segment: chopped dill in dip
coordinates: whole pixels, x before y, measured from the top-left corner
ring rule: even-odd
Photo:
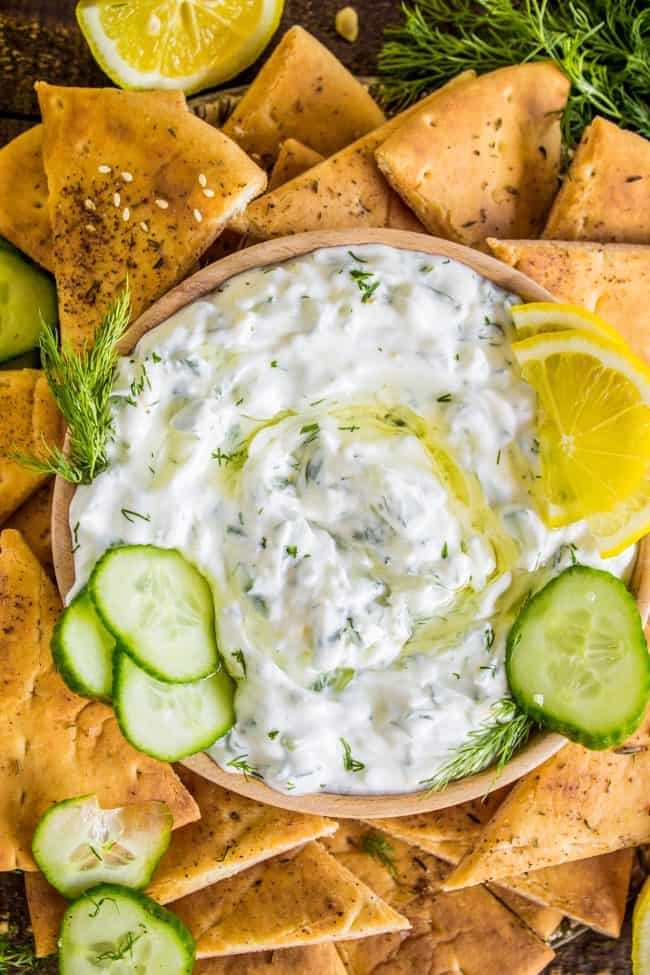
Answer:
[[[535,393],[518,375],[510,354],[512,327],[508,307],[517,300],[455,261],[379,246],[323,249],[285,264],[244,273],[178,313],[140,341],[132,357],[120,361],[112,404],[115,437],[108,447],[109,466],[91,485],[78,487],[69,514],[75,533],[76,591],[84,584],[98,556],[116,543],[148,543],[177,548],[199,567],[214,588],[220,651],[237,685],[235,726],[209,752],[231,773],[254,775],[281,791],[363,793],[415,791],[490,713],[491,706],[506,694],[504,640],[522,602],[560,570],[577,561],[625,576],[635,551],[602,561],[583,523],[560,530],[547,529],[536,512],[535,494],[539,471]]]

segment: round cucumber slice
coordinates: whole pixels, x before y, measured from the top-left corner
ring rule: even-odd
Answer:
[[[113,653],[116,640],[104,626],[95,610],[88,592],[85,587],[72,601],[61,616],[54,629],[51,642],[52,655],[57,669],[72,691],[86,697],[110,700],[113,680]]]
[[[143,669],[159,681],[188,682],[208,676],[219,669],[219,659],[215,633],[214,604],[210,586],[200,572],[176,550],[147,545],[130,545],[109,550],[97,563],[88,584],[92,600],[104,624],[113,634],[123,650]]]
[[[126,653],[116,653],[114,682],[114,707],[123,734],[135,748],[158,759],[171,762],[206,749],[227,732],[234,723],[234,682],[223,669],[210,677],[196,682],[179,684],[158,681],[137,666]]]
[[[173,825],[173,817],[165,802],[151,801],[135,802],[124,807],[102,810],[94,794],[58,802],[47,811],[37,825],[32,842],[32,851],[37,864],[50,883],[64,896],[71,899],[102,882],[114,882],[137,889],[146,887],[169,844]]]
[[[192,975],[195,959],[195,943],[190,933],[178,917],[158,905],[144,894],[112,884],[104,884],[93,888],[73,902],[64,913],[59,940],[59,968],[61,975],[91,975],[96,972],[120,975],[131,972],[141,975]]]
[[[519,706],[536,721],[591,749],[602,749],[621,743],[638,727],[650,697],[650,659],[640,616],[634,599],[621,580],[607,572],[578,565],[566,569],[532,598],[520,613],[509,634],[506,649],[506,669],[512,695]]]
[[[17,250],[1,247],[0,252],[0,362],[14,358],[38,346],[42,320],[52,326],[56,324],[57,318],[56,291],[51,277],[26,259]]]

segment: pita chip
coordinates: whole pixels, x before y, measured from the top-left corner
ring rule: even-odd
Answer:
[[[562,300],[579,304],[600,316],[619,331],[636,353],[650,363],[650,319],[647,308],[650,297],[650,245],[544,240],[498,240],[490,237],[488,244],[495,256],[528,276]]]
[[[375,934],[408,929],[408,922],[347,870],[317,842],[311,842],[301,848],[255,866],[232,877],[173,903],[171,908],[186,924],[197,941],[197,958],[300,946],[365,937]]]
[[[35,957],[39,958],[46,957],[56,952],[60,927],[64,913],[68,905],[66,899],[51,886],[42,873],[33,871],[25,874],[25,889],[30,921],[34,942]]]
[[[128,274],[134,318],[172,286],[186,276],[232,216],[265,188],[266,176],[229,138],[169,100],[167,93],[55,87],[38,82],[37,90],[44,123],[44,162],[48,180],[61,334],[77,347],[90,339]]]
[[[446,894],[441,886],[450,868],[437,858],[359,823],[345,821],[326,845],[339,861],[411,922],[411,930],[344,943],[337,946],[350,975],[445,975],[461,971],[466,975],[536,975],[553,959],[553,952],[513,913],[483,887]],[[364,838],[370,835],[375,839],[375,846],[370,848]]]
[[[3,525],[3,529],[12,529],[19,531],[43,567],[51,574],[53,573],[53,559],[51,541],[51,513],[54,482],[51,477],[47,482],[32,495]]]
[[[168,803],[178,827],[198,818],[198,807],[169,765],[155,761],[135,751],[122,737],[112,712],[104,705],[80,698],[68,690],[55,670],[50,652],[51,631],[62,609],[57,590],[17,531],[7,530],[0,533],[0,660],[3,676],[3,704],[0,715],[0,870],[35,870],[31,849],[32,832],[41,815],[54,803],[66,798],[95,792],[103,806],[116,807],[133,800],[157,799]]]
[[[281,144],[278,155],[269,178],[268,190],[270,191],[296,177],[316,165],[323,160],[323,155],[297,140],[290,137]]]
[[[518,782],[483,828],[471,849],[448,878],[446,887],[452,889],[488,881],[501,881],[506,878],[639,845],[650,841],[650,823],[647,781],[650,770],[650,747],[649,722],[647,714],[641,729],[621,748],[592,752],[572,742]]]
[[[494,893],[517,913],[544,939],[557,927],[562,916],[566,915],[612,937],[618,937],[623,922],[632,866],[632,850],[621,850],[616,852],[504,878],[496,885],[490,885]],[[480,837],[483,824],[489,821],[509,792],[508,788],[491,794],[486,801],[476,800],[438,811],[399,819],[373,821],[373,825],[454,865],[458,863]],[[537,914],[541,906],[549,911]]]
[[[0,150],[0,234],[39,264],[49,270],[53,269],[52,240],[48,200],[48,186],[42,156],[43,127],[38,125],[20,134]]]
[[[266,194],[249,206],[246,214],[253,236],[264,239],[310,230],[385,227],[423,232],[423,226],[390,187],[381,173],[374,158],[375,150],[420,108],[433,105],[451,89],[463,87],[474,77],[474,72],[465,72],[420,102],[311,169],[271,192]]]
[[[265,952],[255,952],[250,954],[207,959],[197,962],[194,971],[194,975],[346,975],[346,971],[334,944],[317,945]]]
[[[484,248],[486,236],[535,237],[542,229],[558,185],[561,145],[560,117],[568,97],[569,81],[552,63],[546,62],[511,66],[480,76],[462,87],[449,89],[434,102],[425,99],[411,117],[376,149],[376,159],[383,174],[431,233],[471,246]]]
[[[63,424],[44,375],[40,370],[30,369],[0,371],[0,524],[15,512],[47,479],[47,475],[29,470],[14,459],[15,453],[32,453],[38,455],[44,442],[52,446],[61,444],[63,435]]]
[[[299,140],[324,156],[330,155],[382,124],[385,116],[367,90],[324,45],[301,27],[295,25],[287,32],[266,62],[223,128],[224,133],[238,143],[245,151],[261,160],[265,166],[275,160],[282,142],[290,137]]]
[[[561,189],[554,202],[543,234],[544,238],[559,240],[615,241],[642,244],[650,244],[650,141],[598,116],[584,131]]]

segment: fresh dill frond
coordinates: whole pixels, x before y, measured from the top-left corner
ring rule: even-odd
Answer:
[[[20,936],[12,925],[6,932],[0,933],[0,975],[19,975],[24,972],[37,972],[41,970],[41,961],[36,959],[31,940]]]
[[[397,882],[398,873],[395,861],[395,849],[387,838],[378,833],[370,832],[362,834],[359,843],[359,849],[364,853],[372,857],[382,864],[387,870],[393,879]]]
[[[247,754],[242,754],[227,762],[227,766],[235,768],[243,774],[245,779],[252,778],[259,780],[263,780],[263,776],[257,769],[250,765]]]
[[[480,772],[490,766],[494,766],[496,776],[511,758],[526,742],[536,727],[535,722],[521,710],[511,698],[503,698],[494,704],[491,710],[491,718],[469,734],[466,741],[452,751],[448,758],[431,777],[420,782],[431,792],[443,789],[451,782]]]
[[[96,330],[93,345],[76,352],[66,341],[59,347],[57,332],[51,325],[43,322],[39,342],[42,366],[55,402],[68,428],[69,446],[68,453],[44,443],[38,454],[16,454],[16,460],[28,468],[37,472],[58,475],[74,484],[89,483],[107,466],[106,445],[112,429],[109,401],[112,392],[114,372],[118,357],[117,344],[129,324],[131,310],[130,289],[126,285]]]
[[[414,5],[403,5],[404,22],[387,27],[386,40],[377,60],[380,76],[379,95],[385,106],[393,110],[402,109],[464,70],[488,71],[521,62],[550,59],[570,78],[571,90],[563,121],[563,134],[568,147],[577,143],[584,128],[597,113],[650,139],[650,17],[645,0],[570,0],[562,3],[545,0],[416,0]]]
[[[345,739],[341,737],[340,740],[344,750],[344,756],[343,763],[345,771],[358,772],[365,769],[365,764],[352,756],[351,747]]]

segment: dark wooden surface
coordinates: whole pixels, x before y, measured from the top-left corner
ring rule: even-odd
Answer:
[[[38,120],[38,110],[32,84],[40,79],[59,84],[103,85],[110,83],[95,64],[76,25],[73,0],[0,0],[0,145]],[[353,46],[339,38],[334,29],[334,14],[346,0],[287,0],[280,32],[297,22],[314,33],[332,49],[352,71],[372,75],[384,25],[399,18],[399,0],[353,0],[360,17],[360,37]],[[623,935],[617,942],[589,932],[559,950],[556,960],[549,966],[548,975],[628,975],[631,971],[629,917]],[[13,874],[0,876],[0,918],[10,915],[20,930],[24,930],[25,912],[21,878]],[[254,67],[232,83],[248,80],[254,73]],[[48,963],[40,970],[55,972],[57,967]]]

